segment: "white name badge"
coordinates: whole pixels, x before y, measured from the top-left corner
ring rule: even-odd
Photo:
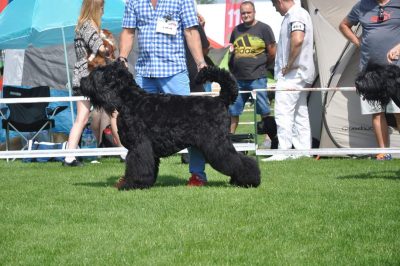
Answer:
[[[162,18],[159,18],[157,22],[156,31],[157,32],[172,35],[176,35],[177,31],[178,24],[177,21],[170,20],[166,20]]]

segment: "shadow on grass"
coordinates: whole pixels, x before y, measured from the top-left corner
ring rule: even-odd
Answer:
[[[400,170],[398,171],[380,171],[365,173],[360,174],[356,175],[349,175],[337,177],[339,179],[383,179],[396,180],[400,180]]]
[[[188,179],[176,178],[178,177],[167,175],[163,175],[165,176],[159,176],[155,185],[155,187],[160,187],[179,186],[186,186],[188,181]],[[227,186],[227,182],[221,181],[210,181],[207,183],[207,187],[216,187]]]
[[[120,176],[116,177],[117,176],[112,176],[114,177],[109,177],[106,181],[102,182],[101,181],[95,182],[85,182],[75,183],[72,185],[79,186],[96,187],[103,187],[101,188],[108,187],[114,187],[114,186],[117,182],[119,180]]]
[[[187,181],[186,179],[178,178],[174,176],[168,175],[163,175],[158,177],[156,182],[154,186],[157,187],[172,187],[185,186],[187,185]],[[120,177],[112,176],[114,177],[109,177],[108,179],[103,182],[88,182],[74,183],[73,185],[77,186],[98,187],[102,188],[107,187],[114,187],[114,186],[118,181]],[[207,183],[207,187],[224,187],[229,186],[228,182],[220,181],[211,181]]]

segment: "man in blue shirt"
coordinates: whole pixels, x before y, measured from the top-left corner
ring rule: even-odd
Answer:
[[[194,1],[184,0],[170,0],[166,1],[148,0],[128,0],[125,7],[125,11],[123,19],[123,28],[120,38],[120,55],[119,60],[127,62],[127,58],[133,47],[134,34],[137,34],[139,53],[135,68],[136,72],[135,79],[139,86],[149,93],[167,93],[179,95],[190,95],[189,80],[185,57],[184,42],[184,37],[186,38],[189,49],[196,63],[198,70],[206,66],[202,51],[201,42],[197,28],[198,22]],[[205,172],[205,161],[203,156],[196,148],[189,148],[190,159],[189,164],[189,170],[192,175],[189,181],[188,185],[193,186],[202,186],[206,184],[207,180]]]

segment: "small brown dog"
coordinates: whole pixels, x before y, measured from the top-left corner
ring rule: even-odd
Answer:
[[[101,55],[100,53],[94,54],[89,55],[88,60],[88,67],[89,71],[91,71],[95,68],[99,66],[103,66],[113,61],[115,61],[116,57],[115,56],[116,44],[115,39],[111,32],[110,31],[106,29],[102,29],[100,32],[100,36],[103,40],[103,44],[106,50],[106,55]]]

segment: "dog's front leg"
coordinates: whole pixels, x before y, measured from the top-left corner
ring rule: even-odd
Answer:
[[[135,189],[139,189],[148,188],[154,185],[156,177],[158,166],[157,160],[155,160],[152,148],[149,141],[145,140],[132,149],[130,146],[126,159],[126,164],[125,175],[123,179],[117,184],[118,189],[122,190]]]

